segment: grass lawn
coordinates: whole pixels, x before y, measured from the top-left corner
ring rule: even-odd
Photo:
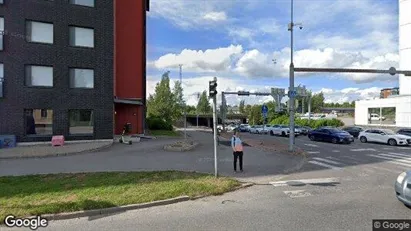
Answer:
[[[172,130],[173,131],[165,130],[150,130],[151,135],[154,136],[176,136],[174,137],[180,136],[180,133],[176,131]]]
[[[122,172],[100,173],[58,174],[20,176],[0,177],[0,224],[3,223],[6,215],[12,214],[18,217],[55,213],[68,212],[103,208],[161,200],[186,195],[191,197],[203,195],[218,195],[231,190],[240,185],[239,182],[233,179],[221,177],[217,179],[210,175],[206,174],[181,172],[175,171],[165,171],[163,172]]]

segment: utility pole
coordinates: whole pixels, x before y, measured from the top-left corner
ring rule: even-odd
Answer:
[[[288,26],[288,30],[290,31],[291,35],[291,52],[290,73],[290,81],[289,79],[290,84],[288,94],[289,98],[290,126],[289,148],[289,152],[294,152],[295,134],[295,110],[294,106],[295,102],[294,97],[295,99],[296,93],[294,87],[294,73],[293,52],[293,42],[294,44],[293,37],[293,32],[294,26],[300,25],[299,26],[299,28],[302,29],[302,24],[300,23],[294,24],[293,19],[293,0],[291,0],[291,21],[289,25]]]
[[[218,176],[218,162],[217,143],[218,142],[217,135],[217,124],[218,120],[217,113],[217,101],[216,97],[217,93],[217,79],[218,78],[214,77],[213,81],[209,81],[209,97],[213,99],[213,127],[214,133],[213,131],[214,143],[214,155],[215,175],[216,179]]]
[[[187,122],[186,108],[185,104],[181,105],[183,106],[184,116],[184,138],[187,139],[187,130],[186,132]],[[180,72],[180,82],[182,88],[182,64],[179,64]]]
[[[199,125],[199,115],[198,110],[196,110],[197,114],[197,129]],[[197,93],[197,99],[199,103],[200,93]]]

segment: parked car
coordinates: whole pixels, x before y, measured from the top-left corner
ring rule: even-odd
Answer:
[[[240,126],[238,127],[240,132],[248,132],[249,130],[249,125],[247,124],[240,124],[242,125],[238,125]]]
[[[308,135],[308,134],[312,129],[308,127],[302,126],[295,126],[295,128],[299,130],[301,135]]]
[[[410,136],[411,138],[411,129],[401,129],[397,131],[397,134],[405,135],[406,136]]]
[[[380,120],[384,121],[386,118],[383,116],[380,117],[378,114],[374,113],[373,113],[369,115],[369,120],[374,121],[380,121]]]
[[[273,125],[271,129],[270,130],[270,135],[274,136],[275,135],[288,136],[290,132],[290,130],[288,126],[284,125]]]
[[[332,128],[320,128],[312,131],[308,134],[308,138],[313,141],[323,141],[335,143],[345,143],[349,144],[353,142],[354,142],[354,137],[348,133],[344,131],[338,129]]]
[[[257,128],[258,130],[258,125],[252,125],[249,130],[249,133],[254,134],[258,133]]]
[[[260,134],[267,134],[268,132],[267,127],[266,127],[263,125],[258,125],[257,129],[257,133]]]
[[[411,170],[403,172],[397,177],[395,184],[395,190],[397,199],[403,203],[408,207],[411,207],[411,190],[409,186],[411,183]]]
[[[410,137],[403,135],[394,133],[392,130],[386,129],[370,129],[364,131],[359,134],[360,141],[363,143],[370,142],[383,143],[388,144],[392,146],[401,145],[407,145],[411,144],[411,137]]]
[[[353,138],[358,138],[358,137],[360,133],[361,132],[365,130],[361,127],[353,126],[349,126],[351,127],[346,127],[341,130],[343,130],[347,132],[353,136],[355,137]]]

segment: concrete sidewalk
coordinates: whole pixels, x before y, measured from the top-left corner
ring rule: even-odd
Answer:
[[[187,152],[169,152],[163,150],[163,146],[182,139],[183,138],[149,140],[141,142],[135,145],[123,145],[116,143],[110,147],[100,151],[78,155],[45,158],[39,159],[28,159],[0,160],[0,176],[9,175],[43,174],[52,173],[89,172],[118,171],[142,171],[171,170],[192,171],[208,173],[214,173],[214,163],[213,138],[211,134],[202,132],[190,132],[190,139],[199,141],[200,145],[195,149]],[[300,156],[287,155],[273,152],[267,152],[251,147],[245,147],[244,158],[244,173],[234,173],[233,168],[233,156],[231,147],[224,145],[218,145],[218,167],[220,175],[237,177],[241,181],[267,184],[266,183],[278,179],[285,174],[297,169],[301,167],[305,160]]]
[[[67,143],[63,146],[58,146],[54,147],[47,143],[35,144],[29,144],[18,145],[17,147],[13,148],[0,149],[0,159],[10,159],[42,157],[56,156],[60,156],[76,154],[95,151],[110,147],[113,143],[113,140],[100,140],[96,141],[78,142],[71,143]]]

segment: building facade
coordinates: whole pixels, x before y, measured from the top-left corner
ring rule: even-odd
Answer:
[[[115,134],[121,134],[125,123],[131,123],[132,127],[131,132],[134,134],[143,134],[145,126],[146,98],[146,13],[149,9],[149,0],[115,0],[115,42],[114,69],[115,67],[114,96],[115,109],[114,113],[115,123],[114,128]]]
[[[398,95],[391,94],[390,97],[371,100],[356,101],[355,114],[355,125],[372,125],[374,124],[378,126],[411,127],[411,76],[399,75],[399,84]],[[400,70],[407,71],[411,71],[411,14],[409,13],[411,10],[411,0],[398,0],[399,8],[399,42]],[[374,122],[373,118],[381,118]]]
[[[113,139],[113,119],[114,51],[114,4],[112,0],[56,0],[52,1],[40,0],[4,0],[0,7],[0,28],[3,32],[1,36],[0,64],[0,135],[16,135],[18,142],[33,141],[50,141],[52,135],[64,135],[67,140],[90,139]]]

